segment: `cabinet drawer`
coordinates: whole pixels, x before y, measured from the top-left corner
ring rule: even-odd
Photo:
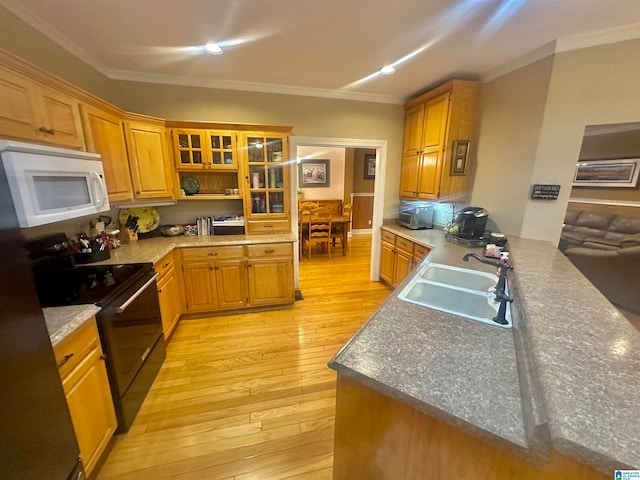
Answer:
[[[182,251],[182,258],[185,263],[197,263],[213,261],[223,259],[232,259],[244,257],[244,246],[240,245],[239,246],[209,247],[183,248]]]
[[[414,255],[415,258],[421,260],[425,258],[429,253],[431,249],[425,246],[417,244],[415,244]]]
[[[271,244],[249,245],[247,247],[247,256],[251,258],[285,256],[292,256],[292,244],[288,243],[282,243],[278,244]]]
[[[154,265],[154,270],[160,274],[158,281],[161,279],[169,272],[174,268],[174,261],[173,252],[170,252]]]
[[[388,243],[392,245],[395,245],[396,241],[396,235],[382,229],[381,233],[381,237],[383,242]]]
[[[75,331],[58,343],[54,348],[55,357],[61,379],[63,379],[77,366],[88,353],[99,345],[99,340],[95,317],[84,323]]]
[[[290,226],[289,222],[286,218],[285,220],[280,220],[258,221],[248,220],[246,224],[247,229],[247,233],[251,234],[270,233],[281,233],[290,231]]]
[[[413,255],[414,246],[414,242],[398,236],[396,239],[396,248],[410,255]]]

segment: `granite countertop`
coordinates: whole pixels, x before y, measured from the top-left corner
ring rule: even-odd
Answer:
[[[279,234],[241,235],[195,236],[157,237],[139,240],[128,244],[122,244],[119,249],[111,250],[110,259],[90,264],[93,265],[148,262],[155,263],[172,250],[176,248],[259,244],[266,243],[290,243],[296,241],[296,236],[292,233],[283,233]]]
[[[50,307],[42,309],[52,345],[56,345],[83,324],[94,316],[101,310],[98,306],[91,304],[77,305],[59,307]]]
[[[330,362],[331,367],[412,406],[539,463],[547,459],[549,437],[556,451],[607,473],[617,468],[636,468],[640,466],[640,418],[634,398],[640,388],[640,334],[584,277],[551,243],[508,237],[514,270],[509,273],[509,284],[513,297],[514,329],[503,329],[404,302],[395,297],[410,279],[411,274]],[[387,230],[432,248],[430,256],[425,260],[495,273],[494,268],[475,261],[463,262],[461,257],[471,249],[447,242],[441,230],[412,231],[398,226],[384,226]]]

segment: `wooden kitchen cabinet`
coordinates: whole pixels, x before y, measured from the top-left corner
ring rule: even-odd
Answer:
[[[125,126],[130,166],[135,199],[171,198],[173,194],[173,169],[168,154],[165,129],[160,119],[156,119],[158,124],[136,121],[126,121]],[[132,113],[127,115],[131,117]]]
[[[400,236],[382,229],[381,236],[380,278],[388,284],[394,287],[398,286],[407,276],[430,252],[429,248]]]
[[[166,341],[173,332],[180,318],[182,310],[181,303],[181,295],[175,267],[173,250],[154,265],[154,270],[160,274],[156,280],[161,314],[163,336]]]
[[[88,152],[97,153],[101,155],[110,203],[131,201],[134,197],[124,129],[124,123],[121,115],[83,103],[80,107]]]
[[[224,247],[199,247],[182,249],[182,259],[187,313],[244,307],[248,303],[246,262],[243,246],[226,246]]]
[[[258,233],[290,231],[289,211],[289,166],[286,160],[288,153],[288,134],[276,132],[244,132],[241,142],[246,171],[245,182],[246,192],[244,208],[247,233]]]
[[[0,136],[77,149],[84,149],[85,145],[78,100],[73,97],[5,67],[0,67]]]
[[[95,318],[89,320],[55,346],[54,351],[77,440],[80,450],[80,454],[86,473],[90,475],[107,446],[117,427],[117,422],[101,346],[96,325]]]
[[[237,139],[238,135],[236,131],[226,130],[184,129],[177,128],[172,130],[175,165],[178,170],[238,170]]]
[[[249,303],[253,306],[262,306],[294,302],[293,269],[293,255],[292,244],[262,244],[247,246],[247,250],[249,273]]]
[[[182,248],[182,255],[186,311],[192,313],[210,311],[239,309],[293,303],[294,299],[293,278],[293,247],[291,242],[282,244],[262,244],[242,246],[206,247]]]
[[[464,174],[452,176],[453,142],[457,140],[465,140],[473,142],[476,134],[480,85],[476,82],[453,80],[412,100],[405,105],[405,125],[401,168],[400,197],[404,198],[432,200],[437,199],[456,199],[468,195],[468,180],[471,159],[468,155]]]

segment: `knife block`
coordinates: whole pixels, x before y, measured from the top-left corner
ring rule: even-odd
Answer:
[[[123,228],[120,232],[119,237],[120,242],[124,244],[126,243],[130,243],[134,242],[138,240],[138,236],[137,233],[132,230],[127,228]]]

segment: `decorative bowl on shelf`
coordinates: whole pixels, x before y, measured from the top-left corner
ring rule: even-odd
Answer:
[[[187,195],[193,195],[199,193],[200,189],[200,184],[197,178],[192,176],[187,176],[182,179],[181,183],[181,187]]]

